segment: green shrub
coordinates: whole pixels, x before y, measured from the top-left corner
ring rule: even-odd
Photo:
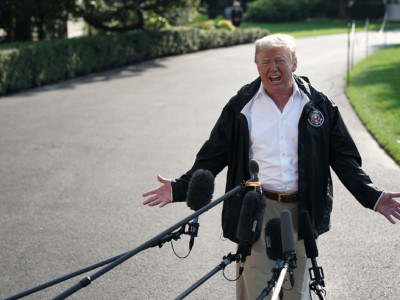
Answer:
[[[193,18],[191,22],[194,23],[200,23],[208,20],[209,18],[207,14],[200,13],[196,13],[194,18]]]
[[[154,14],[155,15],[151,17],[147,20],[146,20],[144,28],[147,29],[153,30],[162,28],[167,29],[171,28],[171,26],[167,19],[156,15]]]
[[[257,0],[247,4],[247,10],[244,14],[244,21],[251,22],[276,22],[293,21],[297,21],[302,20],[306,18],[306,14],[304,12],[304,2],[296,0]]]
[[[334,2],[330,1],[328,3],[321,1],[317,1],[315,2],[306,2],[305,7],[305,17],[318,18],[336,18],[338,17],[339,9],[339,1]]]
[[[220,15],[215,16],[214,21],[217,23],[222,20],[226,20],[225,19],[224,15],[218,14]]]
[[[60,81],[100,71],[159,57],[188,53],[200,50],[253,42],[258,38],[269,34],[268,30],[264,30],[255,28],[230,30],[225,29],[211,30],[205,30],[194,28],[181,28],[175,27],[170,29],[138,31],[119,35],[101,35],[90,37],[48,41],[7,44],[0,46],[0,95]]]
[[[215,22],[212,20],[208,20],[204,21],[192,24],[192,25],[194,28],[208,30],[212,30],[216,29]]]
[[[235,30],[236,27],[233,25],[231,21],[224,19],[217,21],[217,28],[220,29]]]

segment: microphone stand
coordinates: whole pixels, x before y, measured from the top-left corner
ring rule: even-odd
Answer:
[[[281,291],[282,285],[287,272],[297,267],[296,262],[297,258],[295,252],[287,254],[288,255],[286,259],[281,270],[277,284],[273,294],[271,300],[276,300]]]
[[[101,269],[92,275],[84,278],[76,284],[53,299],[56,300],[64,299],[90,284],[93,281],[127,260],[143,250],[159,245],[161,240],[167,235],[171,234],[175,230],[194,219],[195,218],[228,198],[242,190],[244,185],[241,184],[224,195],[198,210],[192,214],[176,224],[165,230],[161,233],[146,242],[138,247],[132,250],[127,252],[111,263],[102,269]]]
[[[323,270],[322,267],[318,267],[316,260],[316,258],[311,258],[312,264],[312,268],[309,269],[310,277],[312,281],[309,286],[311,291],[314,291],[320,300],[324,300],[325,298],[325,290],[322,288],[325,287],[324,276]]]
[[[280,271],[281,273],[282,268],[273,268],[272,271],[273,275],[269,281],[267,286],[256,299],[257,300],[262,300],[267,296],[268,296],[271,291],[275,286],[275,284],[279,277]],[[280,298],[282,298],[281,296]]]
[[[202,284],[218,272],[225,269],[225,267],[234,261],[239,261],[241,255],[237,253],[233,255],[233,254],[229,253],[228,255],[223,258],[224,259],[220,264],[207,274],[204,276],[185,291],[181,294],[175,298],[175,300],[179,300],[183,299],[187,296]]]

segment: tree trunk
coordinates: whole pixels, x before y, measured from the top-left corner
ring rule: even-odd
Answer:
[[[31,16],[25,16],[21,18],[16,18],[13,37],[15,41],[31,41],[32,39],[32,23],[30,17]]]
[[[348,0],[340,0],[339,4],[339,8],[338,17],[340,19],[345,19],[347,15],[347,12]]]

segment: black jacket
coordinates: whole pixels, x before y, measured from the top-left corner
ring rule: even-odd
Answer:
[[[322,93],[311,86],[307,78],[294,76],[299,89],[307,95],[310,100],[305,106],[300,117],[298,128],[298,199],[299,211],[305,210],[309,212],[316,237],[330,229],[330,217],[332,209],[333,191],[330,170],[330,166],[345,186],[363,206],[372,209],[382,192],[373,185],[370,179],[361,168],[361,157],[343,121],[337,106]],[[207,169],[215,176],[227,166],[226,191],[229,191],[251,177],[248,169],[249,159],[249,130],[246,116],[241,112],[258,90],[262,80],[258,78],[240,89],[224,108],[208,139],[198,153],[192,169],[172,183],[174,201],[185,201],[188,184],[193,173],[198,169]],[[222,215],[223,236],[237,243],[236,232],[243,195],[242,192],[224,201]],[[299,239],[303,235],[300,230]]]

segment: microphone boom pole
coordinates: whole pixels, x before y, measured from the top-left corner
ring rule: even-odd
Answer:
[[[129,252],[126,252],[105,260],[84,268],[63,276],[40,285],[25,291],[18,294],[16,294],[5,299],[3,300],[14,300],[22,298],[57,284],[90,271],[98,268],[108,264],[118,259],[124,255],[128,253]]]
[[[243,183],[227,193],[203,207],[184,219],[159,234],[138,247],[132,250],[127,252],[120,257],[116,260],[94,274],[83,279],[78,283],[73,286],[53,299],[56,300],[64,299],[83,288],[89,285],[93,281],[127,260],[142,251],[155,246],[158,245],[160,240],[165,236],[171,233],[205,212],[212,208],[233,195],[243,189]]]
[[[275,300],[278,299],[279,294],[280,294],[284,279],[288,270],[290,269],[290,265],[289,261],[286,261],[284,264],[282,269],[281,269],[279,277],[273,294],[271,300]]]
[[[273,268],[272,273],[273,271],[273,275],[269,281],[267,286],[256,299],[257,300],[262,300],[267,296],[268,296],[271,291],[275,286],[276,282],[279,277],[280,271],[281,273],[281,268]]]

